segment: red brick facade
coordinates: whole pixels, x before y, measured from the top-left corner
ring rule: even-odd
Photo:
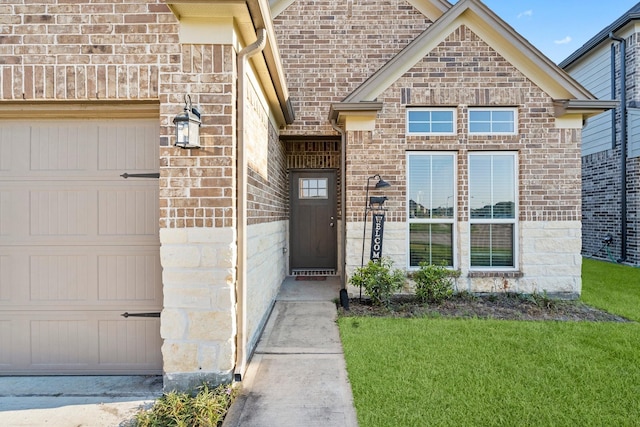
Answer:
[[[109,119],[119,107],[132,112],[130,119],[157,117],[159,132],[159,233],[157,254],[162,271],[163,302],[160,329],[165,385],[184,389],[205,381],[226,382],[245,367],[284,277],[290,273],[289,176],[290,169],[337,169],[338,210],[330,223],[339,233],[335,270],[347,284],[349,274],[360,264],[366,182],[378,173],[393,186],[385,190],[389,238],[385,247],[403,269],[407,267],[407,151],[444,151],[457,153],[457,217],[452,225],[457,267],[462,270],[459,289],[493,293],[498,285],[519,292],[550,291],[572,296],[580,293],[580,113],[570,112],[568,120],[559,122],[549,88],[566,97],[590,101],[578,86],[563,80],[542,58],[532,59],[526,72],[498,53],[507,44],[523,42],[498,31],[490,43],[470,29],[484,18],[497,25],[501,22],[477,0],[461,0],[447,12],[445,1],[392,0],[378,1],[294,0],[271,21],[267,0],[239,2],[172,2],[163,0],[3,0],[0,5],[0,114],[5,121],[16,117],[11,108],[47,110],[49,117],[64,120],[67,107],[81,118],[85,108],[92,108],[94,118]],[[476,151],[518,152],[518,221],[514,226],[519,263],[502,271],[469,272],[469,223],[467,154]],[[376,101],[382,106],[363,127],[341,132],[344,122],[332,122],[334,107],[380,76],[388,64],[403,71],[384,81],[376,98],[353,101],[349,108]],[[406,136],[406,108],[418,106],[455,108],[457,128],[452,136]],[[468,110],[473,106],[509,107],[517,109],[517,135],[470,136],[467,127]],[[186,94],[202,114],[200,149],[174,148],[174,117],[183,110]],[[453,16],[454,21],[435,48],[421,56],[408,58],[402,55]],[[533,83],[540,74],[553,81],[547,86]],[[425,6],[435,16],[427,17],[411,4]],[[248,46],[257,48],[250,59],[241,59]],[[521,44],[524,54],[537,54],[530,46]],[[234,18],[216,16],[222,8]]]
[[[575,221],[580,219],[579,130],[556,129],[552,99],[466,27],[460,27],[418,64],[406,73],[378,98],[385,105],[377,120],[378,127],[372,136],[365,133],[350,135],[348,150],[349,173],[347,180],[348,191],[347,204],[349,220],[361,221],[364,198],[362,187],[368,176],[379,173],[394,186],[384,192],[389,198],[387,205],[391,212],[390,220],[405,221],[405,196],[406,152],[419,150],[434,151],[453,151],[458,153],[458,220],[463,221],[470,216],[465,198],[467,183],[467,153],[471,151],[514,151],[519,153],[520,220],[535,221]],[[457,134],[450,136],[406,136],[405,109],[412,106],[453,107],[457,108]],[[469,106],[518,107],[518,135],[509,136],[476,136],[467,134],[467,110]]]
[[[340,101],[430,25],[430,20],[405,1],[377,2],[336,2],[331,0],[315,1],[304,0],[294,2],[273,20],[291,96],[295,101],[297,121],[280,133],[284,135],[303,135],[336,134],[327,119],[331,103]]]

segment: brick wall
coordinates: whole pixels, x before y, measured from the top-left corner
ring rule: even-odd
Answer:
[[[361,220],[365,194],[363,190],[368,176],[379,173],[394,186],[384,191],[390,200],[384,205],[392,211],[389,220],[405,221],[405,191],[406,151],[414,150],[456,151],[458,155],[458,220],[465,220],[469,215],[467,202],[465,198],[467,185],[467,154],[471,151],[509,150],[519,152],[520,220],[539,221],[553,220],[574,221],[580,219],[580,171],[579,130],[555,129],[552,99],[467,28],[460,27],[378,98],[385,104],[378,118],[376,132],[350,132],[348,144],[347,210],[350,220]],[[405,136],[405,107],[412,106],[457,106],[458,134],[450,136]],[[467,135],[467,114],[469,106],[516,106],[518,110],[518,135],[482,136]]]
[[[276,130],[270,123],[269,132],[267,158],[268,159],[266,175],[258,173],[250,167],[248,181],[248,224],[254,224],[277,221],[282,221],[288,219],[288,177],[286,167],[286,151],[284,142],[280,141]]]
[[[0,22],[2,29],[0,36],[0,100],[93,101],[121,101],[154,100],[160,103],[160,145],[166,147],[161,150],[160,166],[161,174],[160,227],[206,226],[225,227],[234,225],[234,189],[233,171],[235,113],[233,109],[235,88],[234,72],[235,54],[231,47],[179,45],[177,19],[162,0],[124,0],[120,2],[86,1],[69,2],[17,1],[0,5]],[[193,103],[200,106],[203,114],[202,150],[181,150],[170,146],[173,142],[173,117],[183,110],[183,96],[190,93]]]
[[[235,51],[231,46],[211,45],[182,45],[178,65],[167,65],[161,69],[160,80],[161,124],[162,128],[160,162],[161,167],[160,196],[161,213],[160,218],[161,227],[235,227],[235,186],[236,114],[234,109],[236,88],[235,73]],[[167,145],[174,143],[172,118],[183,110],[185,94],[189,94],[193,105],[198,105],[202,115],[201,139],[202,149],[186,150]]]
[[[406,151],[448,151],[457,153],[457,173],[456,264],[463,273],[457,284],[459,289],[477,292],[494,292],[507,290],[519,292],[547,292],[570,297],[580,294],[580,223],[581,211],[579,130],[556,128],[552,99],[467,28],[463,25],[377,98],[384,103],[373,132],[349,132],[347,144],[347,264],[348,272],[359,266],[366,178],[378,172],[392,186],[380,191],[389,198],[385,205],[388,209],[384,251],[401,269],[407,266],[406,201]],[[516,273],[496,272],[469,272],[469,251],[468,154],[475,151],[510,151],[518,153],[519,216]],[[407,136],[405,115],[407,106],[444,106],[457,108],[457,134],[449,136]],[[468,134],[468,108],[474,106],[516,107],[518,112],[518,127],[516,135],[477,136]]]
[[[331,103],[340,101],[387,61],[430,25],[429,20],[405,1],[378,2],[349,2],[297,0],[273,20],[290,94],[296,109],[296,122],[282,131],[284,135],[298,134],[303,135],[336,134],[327,120]]]
[[[582,233],[583,238],[582,253],[586,256],[592,256],[600,259],[611,260],[609,256],[616,261],[620,256],[620,149],[616,150],[608,150],[582,157],[582,174],[583,211],[582,222],[583,226]],[[615,239],[609,247],[609,253],[603,248],[603,239],[609,234]]]
[[[582,191],[583,195],[582,238],[582,253],[586,256],[609,261],[617,261],[621,256],[621,225],[620,144],[613,150],[609,150],[582,157]],[[640,201],[640,157],[627,159],[627,262],[634,265],[640,264],[640,219],[639,215]],[[614,239],[608,247],[603,247],[603,239],[609,235]]]
[[[179,59],[179,48],[176,22],[174,16],[160,0],[153,1],[131,0],[117,3],[88,1],[64,2],[27,0],[0,3],[0,75],[2,79],[0,98],[6,100],[15,99],[37,100],[158,99],[158,69],[164,65],[175,64]]]

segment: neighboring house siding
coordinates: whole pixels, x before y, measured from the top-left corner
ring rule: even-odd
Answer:
[[[613,112],[606,112],[589,120],[583,131],[582,164],[582,255],[615,262],[621,258],[621,142],[622,134],[620,109],[615,112],[616,122],[616,140],[612,141],[611,125]],[[627,132],[627,262],[636,265],[640,264],[640,253],[638,248],[640,241],[640,224],[638,214],[640,200],[638,194],[640,179],[640,109],[640,90],[638,86],[640,66],[638,62],[638,34],[634,33],[626,36]],[[601,99],[612,99],[610,70],[611,64],[611,44],[615,44],[616,90],[615,98],[620,100],[621,81],[620,42],[603,41],[600,46],[589,52],[575,65],[571,65],[567,70],[574,78]],[[608,235],[612,237],[612,243],[606,247],[603,242]],[[601,137],[594,137],[599,133]]]
[[[407,267],[406,194],[406,151],[453,152],[457,154],[457,212],[456,265],[463,273],[458,282],[459,288],[479,292],[510,290],[522,292],[548,292],[574,296],[580,293],[580,207],[579,130],[556,128],[552,99],[470,30],[463,25],[377,98],[385,104],[377,119],[379,127],[375,132],[354,132],[349,134],[347,164],[361,166],[351,168],[347,177],[348,267],[351,272],[360,262],[358,231],[362,233],[364,204],[362,186],[368,176],[378,173],[393,186],[380,191],[389,198],[385,205],[388,209],[385,231],[389,230],[389,246],[385,234],[384,254],[393,258],[399,267]],[[519,224],[517,232],[519,259],[514,272],[469,273],[469,252],[468,155],[477,151],[517,152],[519,176]],[[457,132],[451,136],[405,136],[405,109],[411,106],[455,106],[457,113]],[[474,106],[517,106],[519,126],[515,135],[469,136],[467,122],[469,108]]]
[[[573,68],[571,72],[572,76],[577,80],[588,90],[593,94],[600,99],[612,99],[611,86],[611,53],[609,44],[605,44],[595,51],[591,60],[583,62]],[[607,111],[589,119],[582,133],[582,155],[588,155],[612,148],[612,111]]]
[[[309,135],[336,134],[327,119],[331,103],[340,101],[430,25],[427,18],[405,1],[381,2],[349,2],[296,0],[273,20],[290,93],[296,109],[296,122],[280,132],[284,135]]]

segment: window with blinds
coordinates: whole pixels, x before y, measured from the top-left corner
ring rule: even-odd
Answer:
[[[494,153],[473,153],[469,155],[470,258],[470,268],[516,268],[517,188],[517,153]]]
[[[410,152],[407,156],[408,174],[408,190],[407,195],[409,247],[409,268],[418,267],[420,262],[425,262],[439,265],[454,266],[454,221],[456,209],[456,193],[455,154],[451,153],[421,152]]]

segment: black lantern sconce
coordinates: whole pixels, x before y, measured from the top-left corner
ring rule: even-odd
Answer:
[[[201,114],[198,109],[192,106],[190,95],[186,94],[184,98],[185,102],[184,111],[176,116],[173,121],[176,131],[176,139],[175,146],[185,149],[200,148],[200,141],[199,130],[201,123]]]

